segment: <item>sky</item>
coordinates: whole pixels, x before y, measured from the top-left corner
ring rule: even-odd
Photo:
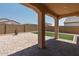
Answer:
[[[38,15],[35,11],[28,7],[26,7],[23,5],[16,3],[0,3],[0,18],[5,18],[9,19],[14,20],[22,24],[30,23],[31,24],[37,24],[38,22]],[[46,23],[50,23],[54,25],[54,18],[51,17],[47,15],[45,15],[45,21]],[[63,26],[64,24],[64,20],[60,20],[59,23],[60,26]]]

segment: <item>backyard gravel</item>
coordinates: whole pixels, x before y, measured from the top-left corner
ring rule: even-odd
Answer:
[[[6,56],[14,53],[24,49],[32,46],[37,44],[38,40],[37,41],[38,37],[36,34],[33,34],[29,32],[27,33],[20,33],[16,35],[12,34],[10,34],[0,35],[0,56]],[[46,37],[46,41],[48,39],[50,39],[50,37]]]

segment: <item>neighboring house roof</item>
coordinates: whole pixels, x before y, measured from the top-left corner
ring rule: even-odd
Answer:
[[[4,24],[2,23],[7,24],[20,24],[20,23],[13,20],[8,19],[4,18],[1,18],[0,21],[1,24]]]
[[[66,24],[69,23],[79,23],[79,17],[75,16],[74,17],[70,17],[66,18],[64,23]]]

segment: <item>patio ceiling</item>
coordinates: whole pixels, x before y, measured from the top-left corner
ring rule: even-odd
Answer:
[[[27,3],[23,3],[23,5],[25,5],[25,6],[31,6],[33,10],[34,9],[35,10],[38,11],[38,10],[42,11],[50,15],[55,16],[55,17],[59,17],[60,19],[61,17],[67,17],[67,16],[79,16],[79,3],[29,3],[28,5]],[[38,10],[37,10],[38,9]]]
[[[61,4],[56,3],[52,3],[50,4],[42,4],[44,5],[50,10],[56,14],[60,16],[66,16],[64,15],[68,16],[66,15],[73,15],[71,14],[78,15],[79,15],[79,4],[76,4],[72,3],[74,4],[62,3],[64,4],[60,3]]]

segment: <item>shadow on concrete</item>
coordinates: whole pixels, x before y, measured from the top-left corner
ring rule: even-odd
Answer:
[[[46,48],[45,49],[41,49],[36,46],[38,45],[35,45],[20,51],[10,55],[8,56],[79,56],[79,45],[77,45],[69,43],[63,42],[56,40],[51,39],[47,41],[46,42]]]

